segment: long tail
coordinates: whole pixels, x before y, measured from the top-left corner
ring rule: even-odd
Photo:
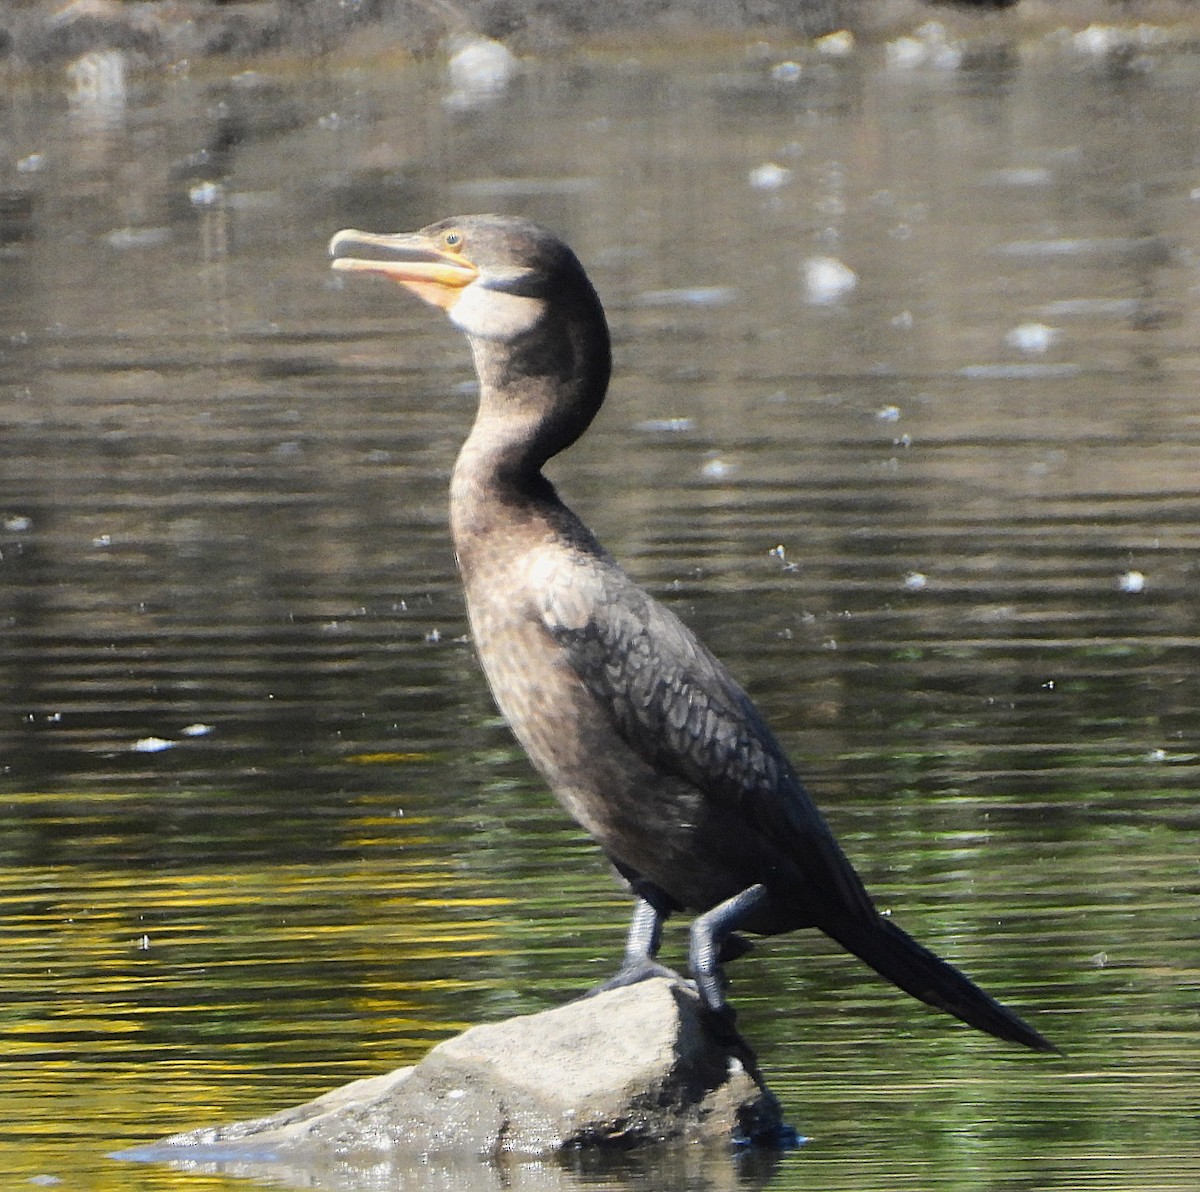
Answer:
[[[870,919],[849,919],[821,927],[825,932],[888,980],[923,1002],[957,1017],[971,1026],[1004,1040],[1012,1041],[1042,1052],[1055,1052],[1059,1050],[1031,1026],[976,985],[958,970],[915,940],[885,917],[877,916]]]

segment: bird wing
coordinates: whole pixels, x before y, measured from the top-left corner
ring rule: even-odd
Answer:
[[[588,691],[607,712],[621,738],[659,771],[683,778],[709,796],[737,806],[740,815],[780,852],[787,854],[805,875],[806,883],[843,912],[876,914],[873,904],[763,718],[727,669],[677,616],[631,582],[615,565],[595,560],[595,566],[547,577],[539,587],[540,610],[545,626]]]
[[[712,799],[731,800],[755,838],[753,851],[762,857],[762,876],[750,880],[766,883],[782,927],[810,925],[820,928],[900,988],[982,1030],[1039,1050],[1055,1050],[1037,1031],[879,913],[758,711],[727,670],[674,614],[638,588],[610,561],[597,559],[594,567],[570,567],[537,588],[543,620],[587,690],[607,711],[622,739],[661,771],[686,779]],[[799,885],[773,884],[789,866],[772,864],[785,856],[799,875]]]

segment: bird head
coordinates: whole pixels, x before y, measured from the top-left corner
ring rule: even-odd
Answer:
[[[556,297],[570,293],[582,279],[590,292],[583,270],[573,253],[557,237],[530,221],[508,216],[476,215],[445,219],[413,233],[380,234],[348,229],[337,232],[329,244],[333,270],[370,273],[391,279],[447,313],[453,323],[468,335],[489,340],[513,340],[537,326]]]

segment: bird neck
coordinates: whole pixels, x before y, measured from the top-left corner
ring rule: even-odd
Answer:
[[[452,529],[460,559],[500,531],[511,532],[515,522],[557,521],[563,506],[541,470],[548,459],[570,446],[583,434],[603,403],[610,372],[610,349],[606,326],[597,301],[594,308],[547,317],[526,336],[508,342],[470,336],[480,388],[477,418],[456,462],[451,487]]]

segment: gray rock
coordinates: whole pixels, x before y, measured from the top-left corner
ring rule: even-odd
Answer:
[[[317,1170],[336,1162],[339,1170],[376,1171],[402,1157],[421,1161],[542,1156],[565,1152],[702,1142],[726,1150],[752,1143],[778,1147],[796,1139],[781,1121],[778,1104],[735,1042],[715,1040],[690,989],[658,978],[544,1012],[471,1029],[434,1047],[418,1065],[351,1083],[300,1106],[269,1117],[191,1131],[118,1156],[222,1171]]]

